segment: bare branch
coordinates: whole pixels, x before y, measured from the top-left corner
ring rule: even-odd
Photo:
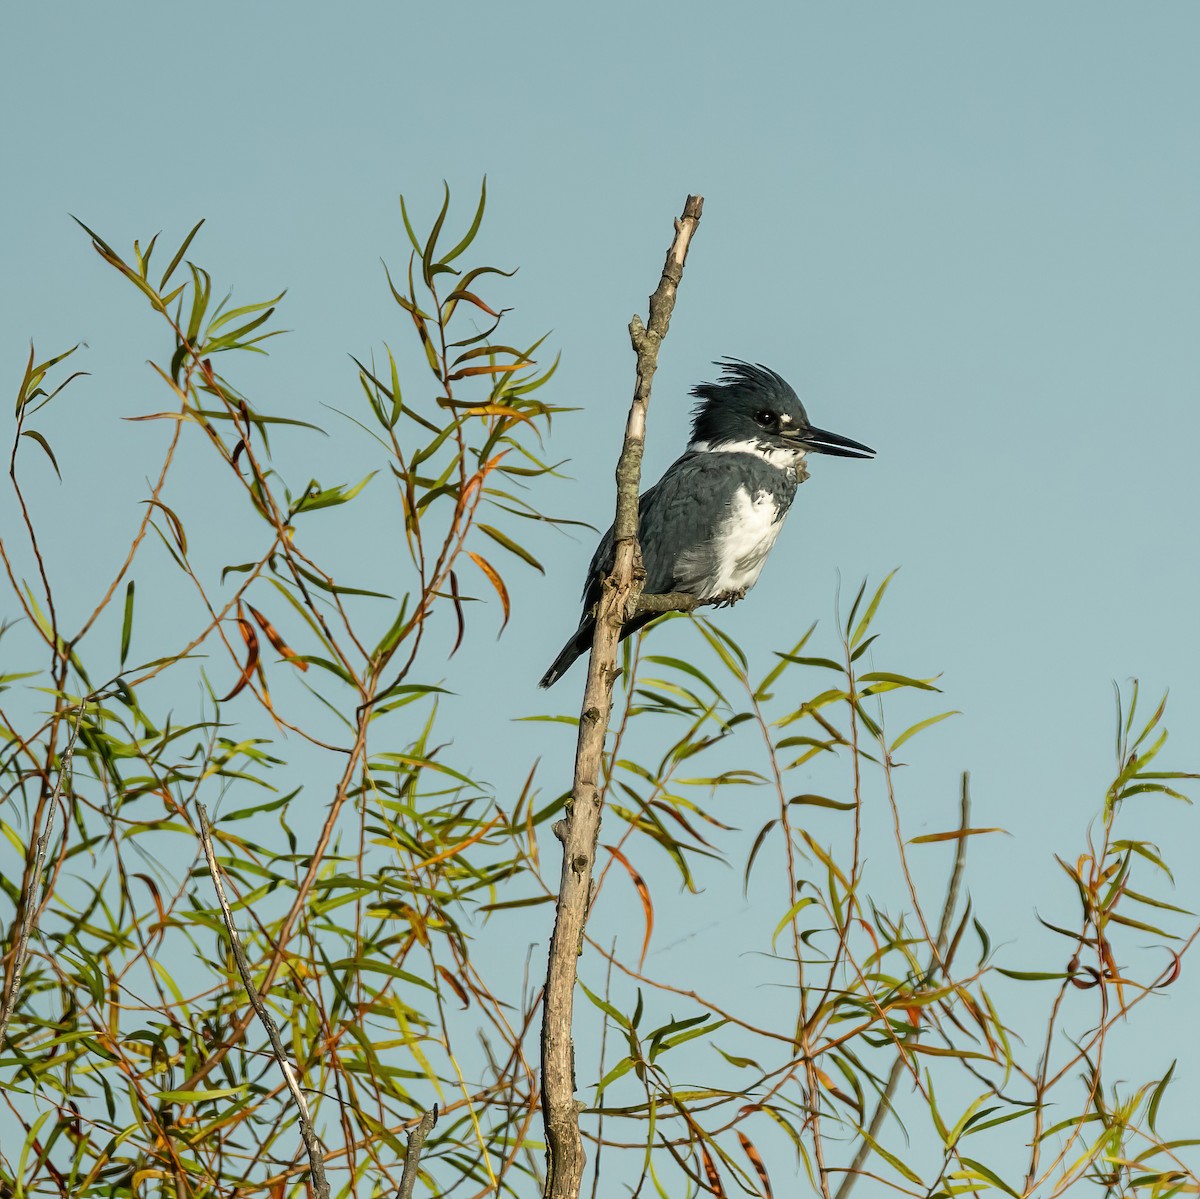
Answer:
[[[409,1131],[407,1137],[407,1149],[401,1181],[397,1193],[396,1199],[411,1199],[418,1174],[418,1163],[425,1139],[438,1120],[438,1107],[435,1103],[433,1108],[425,1112],[416,1126]]]
[[[323,1153],[312,1124],[306,1099],[297,1082],[293,1068],[286,1055],[278,1028],[266,1007],[252,979],[249,965],[236,928],[215,855],[207,813],[204,805],[197,802],[200,838],[222,912],[237,967],[251,1004],[267,1032],[273,1051],[298,1112],[301,1134],[309,1157],[312,1186],[319,1199],[329,1199],[329,1187],[325,1177]]]
[[[566,818],[553,827],[563,846],[563,863],[544,999],[542,1038],[542,1105],[547,1144],[547,1180],[544,1194],[550,1199],[578,1199],[585,1159],[579,1125],[571,1033],[577,965],[592,892],[594,860],[603,800],[597,783],[611,707],[618,640],[628,613],[636,609],[641,581],[634,578],[640,474],[648,402],[659,349],[668,327],[690,242],[702,214],[703,197],[689,195],[666,258],[660,282],[650,298],[647,326],[636,315],[630,323],[631,342],[637,357],[637,379],[617,471],[616,542],[614,568],[603,584],[580,719],[572,797]]]
[[[703,606],[716,604],[718,600],[711,598],[705,599],[683,592],[671,592],[659,594],[640,594],[632,606],[631,616],[676,612],[690,613]]]

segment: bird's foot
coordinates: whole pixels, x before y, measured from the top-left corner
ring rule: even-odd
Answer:
[[[745,598],[747,590],[744,586],[743,588],[732,589],[715,596],[712,602],[715,607],[728,607]]]

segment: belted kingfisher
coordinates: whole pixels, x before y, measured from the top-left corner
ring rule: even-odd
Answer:
[[[801,482],[808,477],[804,459],[809,452],[857,458],[873,458],[874,451],[856,441],[813,427],[795,391],[780,375],[763,366],[724,358],[719,382],[696,385],[691,392],[699,401],[693,412],[692,438],[685,453],[671,465],[660,480],[640,497],[638,535],[646,576],[643,590],[647,595],[681,591],[710,603],[731,604],[741,599],[756,582]],[[610,526],[591,561],[583,594],[584,611],[579,627],[541,680],[540,687],[550,687],[591,645],[602,580],[614,562],[614,536]],[[622,640],[655,618],[655,614],[642,614],[624,624]]]

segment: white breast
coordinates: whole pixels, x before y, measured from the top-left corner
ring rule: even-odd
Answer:
[[[782,520],[778,518],[774,499],[768,492],[760,491],[753,498],[743,485],[735,492],[730,513],[720,529],[716,540],[717,568],[710,595],[717,595],[753,587],[782,526]]]

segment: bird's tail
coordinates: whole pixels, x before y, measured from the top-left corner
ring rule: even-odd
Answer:
[[[581,623],[573,637],[569,640],[540,681],[539,686],[543,688],[549,688],[563,675],[578,658],[587,654],[591,649],[595,627],[595,618],[589,615]],[[622,641],[659,617],[657,613],[646,613],[635,617],[623,626],[619,638]]]
[[[563,648],[540,681],[539,686],[543,688],[549,688],[562,676],[577,659],[589,651],[593,639],[594,627],[594,620],[588,616],[580,625],[576,632]]]

